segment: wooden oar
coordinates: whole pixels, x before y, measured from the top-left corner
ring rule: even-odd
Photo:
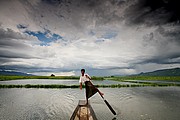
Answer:
[[[116,114],[116,113],[109,103],[108,103],[106,99],[105,101],[105,99],[101,94],[99,90],[98,92],[103,99],[106,104],[110,110],[115,116]]]
[[[104,97],[102,96],[104,95],[101,95],[100,91],[98,90],[100,89],[98,89],[92,84],[90,80],[89,83],[96,89],[97,89],[97,93],[98,92],[103,99],[106,104],[110,110],[115,116],[116,114],[116,113],[109,103],[108,104],[107,99],[106,101]],[[88,99],[88,98],[87,97],[87,99]]]

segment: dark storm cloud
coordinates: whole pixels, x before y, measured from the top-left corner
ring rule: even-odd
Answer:
[[[6,50],[0,50],[0,57],[7,58],[7,59],[12,58],[24,58],[28,59],[29,57],[29,59],[33,57],[28,55],[27,55],[24,53],[20,53]]]
[[[157,27],[157,29],[153,32],[146,34],[143,36],[144,41],[146,41],[146,44],[145,45],[147,46],[153,42],[158,44],[159,42],[160,47],[159,45],[159,49],[161,46],[165,46],[170,43],[172,42],[176,42],[176,44],[180,44],[180,26],[175,26],[172,24],[171,24],[167,26],[161,26]],[[160,38],[158,38],[158,35],[163,36]],[[173,49],[175,48],[170,48]],[[162,40],[159,40],[160,39]]]
[[[4,28],[0,28],[0,39],[7,39],[5,38],[12,39],[22,39],[25,38],[21,35],[23,34],[17,33],[19,32],[15,32],[12,30],[13,29],[7,28],[7,30],[2,29]],[[0,27],[1,27],[1,26],[0,25]]]
[[[127,25],[133,25],[144,24],[148,26],[155,25],[160,25],[165,24],[171,22],[176,22],[180,20],[180,12],[179,14],[180,9],[178,5],[179,0],[44,0],[43,3],[50,4],[56,7],[62,8],[69,12],[69,14],[67,13],[62,15],[63,17],[68,18],[69,16],[74,17],[70,14],[79,9],[80,7],[81,9],[78,14],[86,13],[87,17],[89,15],[96,19],[97,25],[102,24],[106,24],[116,22],[120,22],[124,20],[125,20]],[[76,21],[79,19],[81,22],[81,18],[75,18],[76,17],[72,18]],[[62,14],[60,11],[58,14]]]
[[[35,66],[21,65],[0,65],[0,70],[10,70],[23,72],[35,74],[40,73],[53,73],[64,72],[68,72],[75,71],[80,72],[80,69],[74,69],[60,68],[44,67]],[[0,59],[1,61],[1,57]]]
[[[84,19],[88,21],[92,19],[96,19],[94,20],[98,23],[95,25],[99,26],[98,25],[111,23],[114,21],[118,21],[122,19],[121,17],[122,17],[121,15],[117,15],[118,9],[120,9],[121,5],[125,3],[125,1],[123,0],[46,0],[42,1],[42,4],[49,4],[57,8],[60,8],[55,11],[55,14],[61,18],[68,19],[72,19],[71,23],[72,22],[75,26],[78,23],[79,26],[76,27],[80,27],[80,25]]]
[[[1,65],[8,62],[13,62],[14,60],[4,57],[6,58],[3,57],[0,57],[0,63]]]
[[[87,6],[92,7],[96,6],[105,1],[103,0],[75,0],[78,5],[82,4],[83,5]],[[64,4],[68,6],[68,5],[73,4],[71,3],[75,1],[73,0],[42,0],[42,2],[44,2],[48,4],[55,5],[63,5]]]
[[[145,64],[149,63],[164,64],[180,64],[180,53],[178,53],[176,54],[162,57],[160,56],[153,57],[149,59],[143,60],[140,62],[135,64]]]
[[[160,25],[172,22],[178,22],[180,19],[180,9],[178,5],[179,1],[177,0],[139,0],[139,2],[136,2],[136,5],[134,5],[128,9],[127,9],[126,13],[127,12],[126,16],[128,20],[129,21],[125,23],[128,23],[136,25],[140,24],[144,24],[148,26],[155,25]]]
[[[172,23],[171,28],[167,29],[163,28],[164,27],[160,27],[155,31],[158,32],[163,36],[167,38],[169,42],[176,41],[178,45],[179,44],[180,46],[180,26],[174,26]]]
[[[16,48],[27,48],[30,47],[24,44],[22,43],[24,42],[20,42],[16,40],[18,39],[10,38],[0,38],[0,44],[1,48],[9,48],[7,47],[11,48],[9,47]]]
[[[168,22],[172,22],[180,20],[180,8],[178,2],[179,4],[179,0],[145,0],[143,6],[146,7],[150,7],[150,8],[152,12],[157,10],[160,9],[164,9],[164,10],[166,13],[170,13],[170,19],[169,17]]]
[[[29,38],[27,36],[14,31],[8,28],[7,30],[2,29],[1,27],[0,29],[0,57],[5,59],[16,58],[26,58],[24,59],[37,58],[32,55],[26,53],[26,49],[27,51],[32,49],[31,47],[26,44],[25,43],[26,41],[27,43]]]
[[[159,26],[155,31],[145,35],[143,38],[146,44],[143,45],[146,47],[148,47],[148,45],[153,44],[155,44],[152,46],[156,46],[157,50],[157,54],[152,55],[150,58],[145,58],[139,63],[137,64],[157,63],[155,64],[179,64],[180,62],[180,54],[178,45],[180,45],[180,31],[179,26],[174,27],[176,26],[170,25],[172,26],[165,27]]]
[[[0,69],[3,70],[15,70],[19,71],[23,72],[21,71],[31,72],[39,68],[33,67],[22,65],[0,65]]]

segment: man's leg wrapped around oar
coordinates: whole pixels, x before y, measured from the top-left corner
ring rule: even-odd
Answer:
[[[86,81],[85,83],[86,91],[86,95],[87,105],[88,103],[88,99],[92,96],[98,92],[103,99],[106,104],[110,110],[115,116],[116,114],[116,112],[114,110],[107,101],[108,100],[105,100],[103,96],[104,94],[97,89],[90,81]]]

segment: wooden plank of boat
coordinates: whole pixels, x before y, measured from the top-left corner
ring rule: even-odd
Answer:
[[[72,115],[70,119],[71,120],[97,120],[97,119],[93,110],[89,102],[87,103],[89,104],[86,104],[86,100],[79,100],[78,106],[77,106]]]

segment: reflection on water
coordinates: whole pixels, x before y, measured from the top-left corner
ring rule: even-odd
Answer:
[[[109,110],[99,95],[97,94],[90,99],[93,108],[98,119],[99,120],[110,120],[114,119],[119,120],[179,120],[180,116],[179,114],[180,110],[180,87],[139,87],[137,88],[101,88],[100,90],[105,93],[105,97],[115,110],[117,112],[117,116],[114,118],[113,114]],[[26,88],[18,89],[14,88],[12,89],[0,89],[0,120],[8,119],[11,120],[17,119],[20,120],[28,119],[29,120],[53,120],[57,119],[62,120],[69,120],[70,117],[78,103],[78,99],[84,99],[84,90],[81,91],[78,89],[24,89]]]
[[[78,80],[66,79],[58,79],[60,80],[52,79],[22,79],[20,80],[16,80],[4,81],[0,81],[0,84],[11,84],[15,85],[20,84],[18,85],[33,84],[31,85],[40,84],[45,84],[43,85],[50,84],[56,84],[71,85],[78,85],[79,83],[79,81]],[[93,80],[92,82],[97,85],[101,85],[99,84],[104,85],[119,84],[131,84],[133,83],[125,82],[121,82],[109,80]]]

